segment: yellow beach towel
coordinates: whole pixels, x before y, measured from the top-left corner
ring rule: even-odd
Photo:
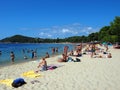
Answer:
[[[41,75],[37,73],[36,73],[33,71],[30,71],[23,73],[22,76],[27,77],[34,78],[42,76]]]
[[[12,86],[11,85],[13,81],[13,79],[3,79],[5,80],[0,80],[0,84],[4,84],[8,86]]]

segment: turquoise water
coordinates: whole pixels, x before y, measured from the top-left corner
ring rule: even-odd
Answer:
[[[45,43],[41,43],[39,44],[0,44],[0,52],[1,50],[0,59],[0,66],[3,66],[11,64],[10,56],[10,52],[13,51],[15,55],[15,63],[18,63],[30,61],[32,56],[32,50],[37,52],[37,58],[35,59],[40,59],[40,58],[45,56],[47,51],[50,55],[51,57],[52,55],[52,48],[54,47],[58,47],[58,52],[60,55],[63,51],[64,46],[67,46],[65,45],[69,46],[69,51],[73,49],[73,45],[71,44],[55,44]],[[27,56],[28,59],[24,59],[24,56]]]

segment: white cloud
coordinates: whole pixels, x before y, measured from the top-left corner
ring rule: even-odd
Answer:
[[[41,36],[45,34],[46,33],[42,32],[38,35],[42,35]]]
[[[40,32],[39,35],[40,37],[45,38],[51,38],[52,36],[52,35],[48,33]]]
[[[64,29],[63,27],[62,32],[63,33],[69,33],[72,32],[68,29]]]
[[[53,36],[49,34],[46,36],[51,37]]]
[[[93,27],[88,27],[88,30],[91,30],[92,28]]]
[[[62,33],[66,34],[69,33],[74,35],[79,33],[75,30],[72,30],[64,28],[62,29]]]
[[[68,37],[73,36],[78,36],[87,35],[91,33],[96,32],[100,29],[98,28],[94,28],[90,26],[86,26],[78,23],[73,23],[75,24],[71,24],[62,26],[53,26],[47,30],[45,31],[44,31],[40,34],[42,34],[43,37],[43,35],[48,37],[55,38],[59,37],[60,38]],[[41,29],[44,30],[46,29]],[[45,34],[42,33],[44,32]]]
[[[85,35],[87,35],[91,33],[97,32],[101,29],[97,27],[98,28],[89,26],[85,26],[80,29],[81,30],[81,34],[82,33]]]
[[[98,28],[90,26],[86,26],[79,23],[74,23],[72,24],[71,24],[59,26],[56,25],[56,26],[47,27],[43,28],[44,27],[40,28],[21,28],[21,30],[30,30],[30,32],[32,32],[37,35],[38,35],[39,32],[39,37],[42,38],[58,38],[56,37],[61,38],[73,36],[78,36],[87,35],[91,33],[99,31],[100,28]]]

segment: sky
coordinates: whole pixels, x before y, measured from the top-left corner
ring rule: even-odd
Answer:
[[[15,35],[22,35],[31,37],[48,38],[67,38],[65,37],[88,35],[91,33],[98,32],[102,27],[110,25],[110,21],[111,23],[115,18],[115,16],[120,16],[120,0],[0,0],[0,39],[1,39]]]

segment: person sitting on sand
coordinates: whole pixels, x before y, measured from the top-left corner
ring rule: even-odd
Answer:
[[[42,69],[35,72],[42,71],[46,71],[47,69],[47,63],[45,59],[46,58],[42,58],[42,59],[37,67],[38,69],[40,67]]]
[[[108,53],[107,58],[112,58],[112,57],[111,53]]]
[[[66,62],[67,61],[67,57],[69,57],[64,54],[62,54],[62,58],[59,59],[58,62]]]
[[[74,54],[73,50],[71,50],[68,54],[68,56],[73,56]]]
[[[50,57],[48,52],[46,52],[46,54],[45,58],[49,58]]]
[[[76,57],[78,57],[82,56],[81,52],[78,50],[76,52]]]

